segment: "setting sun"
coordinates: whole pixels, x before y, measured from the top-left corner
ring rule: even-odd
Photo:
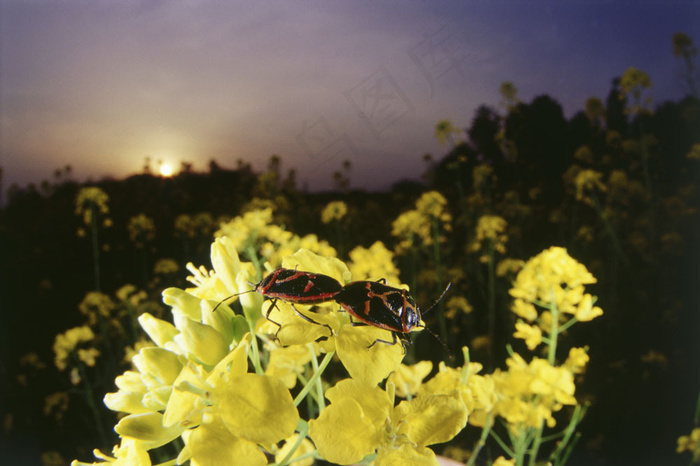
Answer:
[[[169,177],[173,175],[173,167],[169,164],[165,163],[160,166],[160,172],[161,176],[165,177]]]

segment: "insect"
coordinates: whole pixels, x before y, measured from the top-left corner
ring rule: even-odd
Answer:
[[[216,306],[214,310],[223,302],[233,297],[250,292],[257,292],[266,297],[271,299],[272,303],[267,312],[265,317],[272,322],[279,326],[279,324],[270,319],[269,315],[273,308],[277,307],[276,303],[278,299],[291,303],[293,308],[298,315],[312,323],[321,325],[294,308],[293,304],[313,305],[333,300],[335,296],[343,287],[338,281],[327,275],[284,268],[278,268],[261,280],[258,284],[254,284],[252,289],[229,296]]]
[[[379,342],[394,345],[399,339],[404,347],[411,342],[409,334],[415,328],[425,326],[421,322],[421,312],[414,300],[407,290],[396,288],[386,285],[386,279],[378,281],[359,281],[350,283],[341,289],[333,298],[341,307],[345,311],[359,320],[363,324],[381,328],[392,332],[392,341],[377,339],[369,347]],[[431,310],[442,298],[449,289],[449,283],[440,297],[427,312]]]

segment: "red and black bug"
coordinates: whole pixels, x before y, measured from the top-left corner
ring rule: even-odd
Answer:
[[[383,328],[392,332],[392,341],[380,340],[375,340],[370,347],[379,342],[389,344],[396,344],[398,338],[404,346],[411,343],[409,333],[415,328],[424,326],[421,321],[421,312],[412,296],[406,290],[387,286],[385,280],[381,281],[359,281],[350,283],[341,289],[333,298],[342,308],[352,316],[360,320],[362,324]],[[449,288],[449,284],[440,297],[427,312],[431,310],[442,298]]]
[[[231,295],[223,301],[239,295],[251,292],[257,292],[266,297],[271,299],[272,303],[265,317],[272,322],[280,325],[268,318],[269,314],[275,306],[278,299],[294,304],[314,305],[333,300],[335,296],[343,287],[338,281],[329,276],[316,273],[300,271],[294,269],[278,268],[264,278],[250,290]],[[310,322],[319,324],[298,311],[292,306],[299,316]]]

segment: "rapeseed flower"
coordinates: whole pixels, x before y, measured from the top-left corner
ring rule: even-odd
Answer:
[[[498,400],[494,406],[494,412],[505,419],[513,429],[517,424],[539,429],[545,421],[549,428],[557,424],[551,413],[558,411],[565,405],[577,405],[574,396],[575,387],[572,373],[564,367],[553,367],[546,359],[534,358],[529,364],[517,353],[506,361],[508,368],[507,372],[497,369],[492,376],[498,396]]]
[[[677,443],[677,453],[681,453],[685,451],[691,452],[693,457],[693,462],[696,463],[700,462],[700,427],[694,429],[689,435],[684,435],[678,438]]]
[[[63,371],[67,368],[70,355],[76,348],[79,344],[92,341],[95,337],[95,336],[92,330],[89,326],[83,325],[85,326],[75,327],[70,329],[63,333],[56,336],[53,347],[55,358],[55,364],[59,371]]]
[[[607,188],[602,181],[602,173],[588,169],[583,169],[579,171],[574,180],[574,184],[576,193],[576,200],[581,201],[589,205],[594,205],[593,197],[597,191],[605,192]]]
[[[393,261],[394,255],[391,251],[387,249],[381,241],[377,241],[369,248],[365,248],[360,246],[356,247],[349,253],[350,261],[348,267],[354,280],[377,280],[383,278],[390,284],[396,284],[400,283],[399,272]]]
[[[418,391],[424,378],[428,376],[432,370],[432,362],[428,361],[420,361],[413,365],[409,366],[402,364],[390,375],[387,381],[393,383],[396,388],[396,395],[402,398],[412,398]]]
[[[85,187],[80,189],[75,200],[75,215],[82,215],[83,221],[86,225],[92,225],[93,216],[95,212],[105,215],[109,213],[109,209],[108,205],[109,197],[101,188],[95,187]]]
[[[493,250],[502,254],[506,253],[506,244],[508,240],[508,236],[505,232],[507,225],[506,220],[499,216],[489,215],[483,215],[478,219],[475,238],[469,247],[469,251],[475,252],[483,249],[483,253],[479,260],[484,263],[489,261],[491,256],[489,252],[490,248],[485,248],[485,245],[492,244]]]
[[[323,224],[328,224],[334,221],[339,221],[345,217],[348,211],[347,204],[342,201],[333,201],[326,205],[323,210],[321,214],[321,219]]]
[[[365,457],[376,452],[375,466],[394,464],[438,464],[434,453],[426,446],[449,441],[465,426],[468,416],[467,409],[456,394],[445,395],[437,394],[419,396],[410,401],[404,401],[394,407],[394,385],[390,383],[385,391],[378,387],[368,386],[356,380],[344,379],[326,391],[326,398],[332,403],[323,410],[318,418],[309,422],[309,433],[321,456],[328,461],[340,464],[350,464],[361,461]]]
[[[155,225],[153,220],[149,217],[142,213],[130,218],[127,225],[127,229],[130,239],[137,247],[141,248],[145,246],[145,243],[152,241],[155,237]]]

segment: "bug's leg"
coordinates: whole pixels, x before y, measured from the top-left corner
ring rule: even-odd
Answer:
[[[371,344],[367,347],[368,349],[373,347],[377,342],[389,345],[395,345],[398,341],[397,337],[396,332],[391,332],[392,336],[392,341],[389,341],[381,339],[377,339]]]
[[[268,321],[272,323],[278,327],[277,331],[273,337],[277,338],[282,326],[277,322],[271,319],[269,316],[273,309],[275,309],[279,310],[279,307],[277,305],[277,300],[276,298],[269,300],[271,301],[271,305],[270,306],[267,310],[265,317]]]
[[[331,327],[327,324],[323,324],[314,320],[300,312],[292,303],[291,305],[292,309],[296,312],[296,314],[308,322],[314,324],[326,327],[329,330],[330,334],[331,337],[334,333]]]

